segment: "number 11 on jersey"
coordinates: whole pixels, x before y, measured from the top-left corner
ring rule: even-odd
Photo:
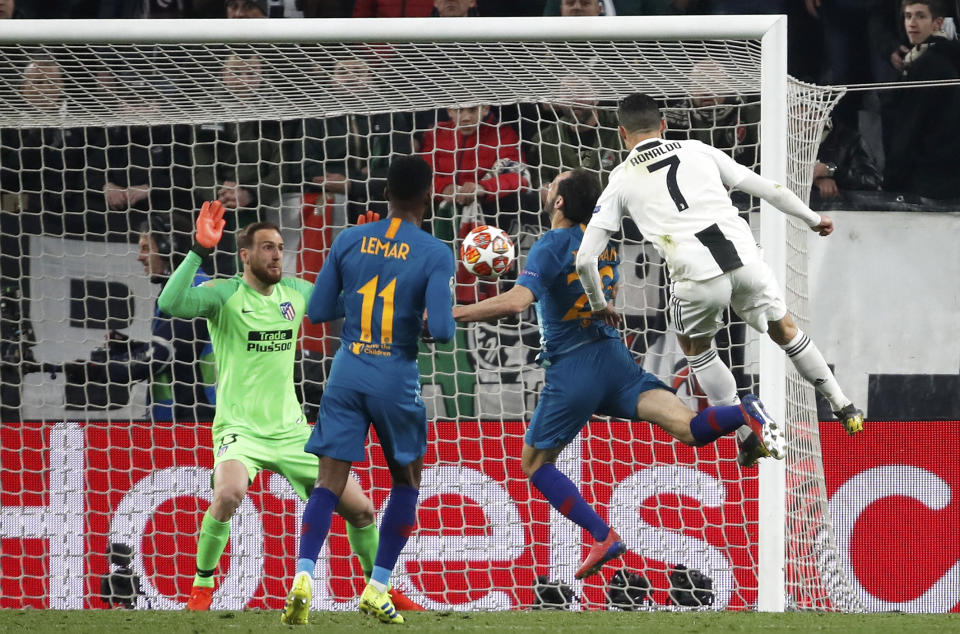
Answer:
[[[394,298],[396,286],[396,278],[394,278],[378,293],[379,274],[372,278],[357,291],[363,298],[361,309],[361,332],[360,341],[367,343],[373,343],[372,328],[373,314],[377,296],[383,299],[380,329],[381,338],[380,343],[386,345],[392,344],[394,307]]]

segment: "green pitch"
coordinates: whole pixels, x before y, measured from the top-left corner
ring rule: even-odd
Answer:
[[[554,634],[576,633],[586,631],[607,632],[675,632],[685,634],[731,632],[836,632],[846,634],[885,632],[960,632],[960,614],[933,615],[877,614],[812,614],[804,613],[768,614],[733,612],[712,613],[518,612],[456,613],[403,613],[408,622],[401,626],[388,626],[357,613],[312,613],[308,626],[294,627],[279,625],[279,612],[220,612],[198,613],[147,611],[72,611],[0,610],[0,632],[50,632],[132,634],[256,633],[290,631],[326,633],[337,632],[407,631],[413,634],[428,632],[548,632]]]

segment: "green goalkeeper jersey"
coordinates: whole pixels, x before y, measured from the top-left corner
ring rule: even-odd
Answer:
[[[191,251],[169,278],[158,300],[159,309],[175,317],[185,318],[206,317],[213,347],[217,371],[217,401],[213,431],[215,437],[227,429],[241,427],[253,435],[276,437],[300,433],[303,413],[295,391],[294,370],[297,335],[313,285],[297,278],[282,278],[269,296],[261,294],[246,283],[239,274],[233,278],[212,280],[195,287],[190,286],[201,262],[200,256]]]

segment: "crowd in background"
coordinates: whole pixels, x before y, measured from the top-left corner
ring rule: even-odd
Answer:
[[[349,225],[367,208],[385,213],[384,182],[390,153],[419,152],[435,172],[435,198],[429,229],[452,245],[478,222],[495,222],[518,237],[537,234],[550,223],[540,213],[542,191],[559,171],[583,166],[596,171],[603,182],[625,154],[616,130],[615,104],[597,102],[583,78],[565,79],[566,104],[533,103],[307,119],[140,126],[0,128],[0,295],[5,299],[0,367],[3,385],[17,384],[29,354],[29,319],[17,298],[28,293],[24,257],[28,236],[40,234],[136,243],[168,237],[167,270],[185,249],[170,246],[170,231],[189,234],[194,212],[204,200],[218,199],[232,212],[217,259],[204,265],[210,275],[231,275],[237,271],[233,234],[254,220],[269,220],[281,226],[288,251],[284,272],[311,278],[319,269],[336,227]],[[900,0],[555,0],[519,2],[490,0],[163,0],[69,0],[42,3],[0,0],[0,18],[220,18],[575,15],[642,15],[788,13],[790,74],[813,83],[848,84],[960,78],[960,50],[954,26],[957,7],[951,3],[919,2],[903,7]],[[850,92],[835,109],[821,138],[811,192],[815,207],[839,203],[855,209],[857,192],[867,196],[867,209],[894,202],[918,209],[949,208],[960,196],[960,87],[922,89]],[[664,102],[668,138],[694,138],[718,147],[752,169],[758,165],[759,103],[756,98],[701,95]],[[64,59],[40,50],[18,68],[17,112],[42,114],[69,110]],[[253,48],[211,56],[224,96],[254,105],[260,92],[271,89],[263,75],[263,60]],[[100,93],[117,96],[114,108],[133,108],[153,90],[135,71],[109,68],[109,56],[89,72]],[[375,73],[361,60],[347,56],[317,78],[356,96],[380,90]],[[476,301],[495,291],[458,270],[458,302]],[[918,33],[911,7],[930,7],[934,27]],[[311,350],[321,357],[330,353],[321,330]],[[694,69],[695,73],[711,73],[708,60]],[[734,198],[740,208],[750,209],[753,201]]]

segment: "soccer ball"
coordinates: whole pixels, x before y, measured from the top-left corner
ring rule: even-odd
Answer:
[[[514,245],[506,232],[494,226],[482,225],[470,231],[464,238],[460,248],[460,258],[467,271],[475,276],[489,280],[496,280],[512,266],[516,254]]]

